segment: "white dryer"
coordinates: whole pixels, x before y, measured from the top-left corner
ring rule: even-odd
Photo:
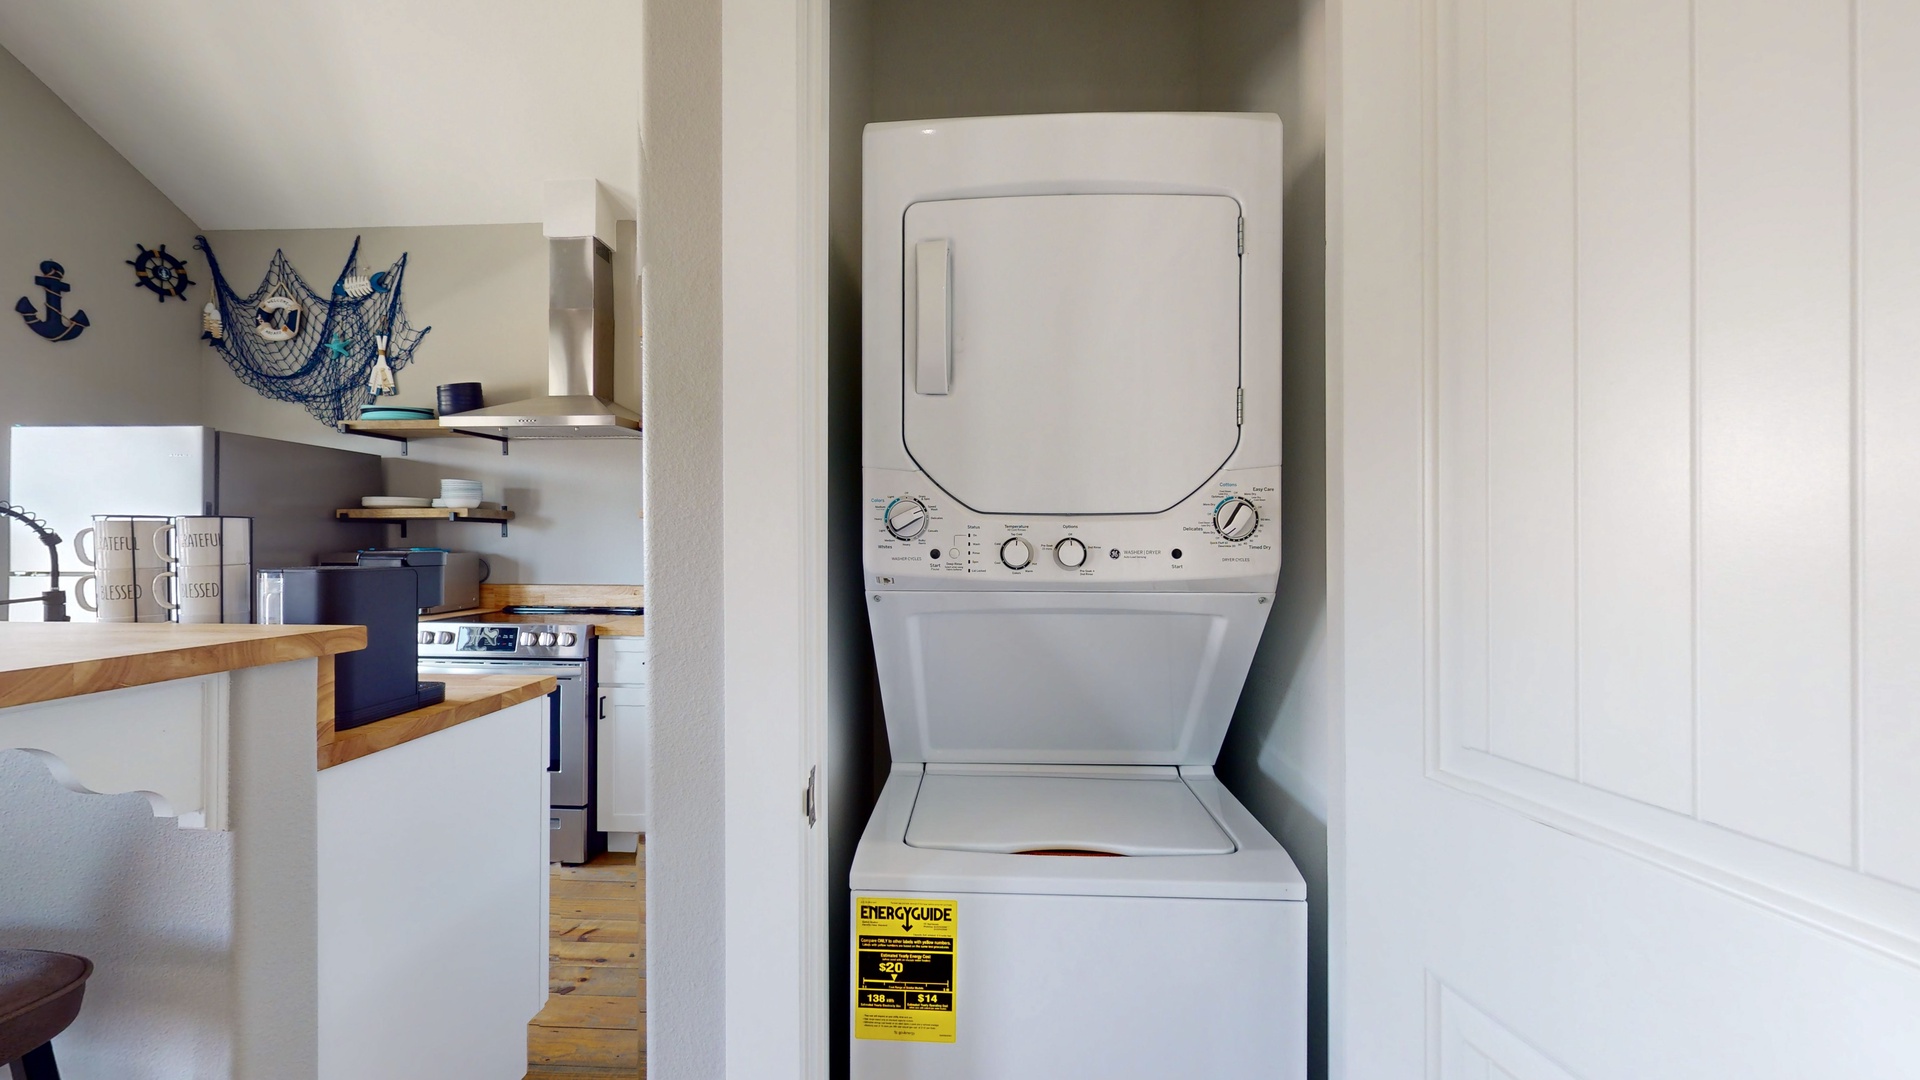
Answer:
[[[894,767],[851,866],[854,1080],[1001,1080],[1191,1076],[1298,1080],[1306,1072],[1306,889],[1290,857],[1211,772],[1273,600],[1279,567],[1281,124],[1272,115],[1088,113],[873,124],[864,135],[864,581]]]

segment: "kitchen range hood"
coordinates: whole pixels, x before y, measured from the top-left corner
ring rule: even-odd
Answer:
[[[442,426],[502,434],[518,439],[607,438],[640,438],[640,416],[611,401],[614,378],[613,274],[610,249],[594,236],[549,238],[549,392],[545,395],[442,417]]]

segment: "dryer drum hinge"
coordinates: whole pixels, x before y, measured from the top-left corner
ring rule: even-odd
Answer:
[[[817,803],[816,799],[817,777],[817,766],[810,768],[806,786],[803,795],[803,812],[810,828],[817,823]]]
[[[1244,420],[1244,388],[1236,388],[1236,426],[1243,426]]]

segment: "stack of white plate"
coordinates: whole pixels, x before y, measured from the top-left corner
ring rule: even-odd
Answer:
[[[478,481],[462,479],[443,479],[441,483],[441,498],[434,500],[433,505],[445,508],[475,508],[480,506],[483,500],[482,484]]]

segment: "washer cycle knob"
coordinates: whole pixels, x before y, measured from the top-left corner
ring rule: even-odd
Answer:
[[[1068,537],[1057,542],[1054,549],[1055,560],[1065,569],[1077,569],[1084,565],[1087,557],[1087,550],[1084,543],[1074,538]]]
[[[1231,497],[1218,504],[1213,515],[1213,524],[1220,537],[1230,541],[1244,541],[1253,535],[1259,525],[1259,513],[1253,503],[1242,497]]]
[[[913,497],[901,497],[893,500],[888,506],[884,515],[884,523],[887,530],[895,539],[914,540],[924,534],[928,525],[928,513],[924,503]]]
[[[1023,569],[1031,564],[1033,557],[1033,549],[1027,541],[1017,536],[1004,541],[1000,549],[1000,558],[1004,565],[1013,570]]]

